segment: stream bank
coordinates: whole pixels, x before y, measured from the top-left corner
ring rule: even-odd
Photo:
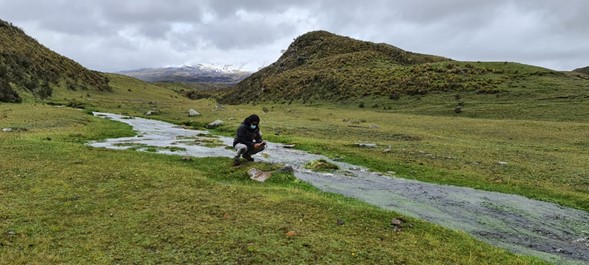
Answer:
[[[258,161],[282,164],[293,167],[295,177],[308,182],[324,191],[337,193],[362,200],[377,206],[444,226],[451,229],[464,231],[481,240],[517,253],[536,256],[555,263],[585,264],[589,262],[589,212],[569,208],[516,195],[484,191],[469,188],[434,184],[398,178],[369,171],[365,168],[332,160],[326,157],[289,148],[277,143],[268,143],[267,150],[253,157]],[[138,135],[133,137],[110,139],[89,143],[89,146],[116,149],[132,149],[184,156],[203,157],[232,157],[235,153],[232,148],[226,148],[234,142],[232,138],[212,135],[206,130],[190,130],[165,122],[106,113],[95,113],[95,115],[131,125]],[[304,164],[322,159],[335,164],[341,169],[331,173],[315,172],[305,168]]]

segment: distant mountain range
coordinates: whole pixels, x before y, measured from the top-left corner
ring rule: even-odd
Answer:
[[[219,83],[234,84],[239,82],[249,76],[251,72],[243,71],[238,67],[230,65],[225,65],[221,66],[212,64],[198,64],[196,65],[185,65],[178,67],[145,68],[133,70],[120,71],[118,73],[149,82],[196,82]]]

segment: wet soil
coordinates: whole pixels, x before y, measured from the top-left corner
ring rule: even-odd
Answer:
[[[434,184],[398,178],[373,172],[361,167],[332,160],[326,157],[289,148],[277,143],[268,143],[266,150],[254,156],[257,161],[283,164],[292,167],[297,178],[308,182],[322,190],[332,192],[359,199],[377,206],[434,223],[452,229],[464,231],[479,239],[494,245],[519,253],[536,256],[558,264],[589,264],[589,212],[563,207],[555,204],[533,200],[522,196],[483,191],[470,188]],[[117,149],[155,150],[160,153],[198,157],[233,157],[234,150],[226,147],[233,143],[233,138],[212,135],[207,131],[185,129],[169,123],[139,118],[130,118],[115,114],[95,113],[95,115],[126,123],[132,126],[138,135],[134,137],[119,138],[89,143],[90,146]],[[310,162],[323,159],[341,168],[333,173],[315,172],[304,167]],[[207,144],[212,137],[217,137],[219,146]]]

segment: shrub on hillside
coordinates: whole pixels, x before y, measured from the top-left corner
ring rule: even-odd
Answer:
[[[5,79],[0,79],[0,102],[18,103],[22,103],[22,99],[18,94],[10,85]]]

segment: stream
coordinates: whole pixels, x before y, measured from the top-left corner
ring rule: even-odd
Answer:
[[[405,179],[374,172],[362,167],[332,160],[323,156],[288,148],[278,143],[268,143],[266,150],[254,156],[257,161],[282,164],[293,167],[295,177],[311,184],[324,191],[336,193],[355,198],[377,206],[409,216],[425,220],[451,229],[463,231],[478,239],[514,252],[538,257],[557,264],[589,264],[589,213],[555,204],[529,199],[522,196],[485,191],[462,187],[434,184]],[[185,129],[173,124],[154,120],[130,117],[114,114],[94,112],[94,115],[129,124],[137,132],[137,136],[90,142],[89,146],[113,149],[127,149],[131,148],[141,151],[152,151],[174,155],[198,157],[233,157],[236,151],[226,147],[232,145],[233,138],[211,135],[208,131]],[[317,173],[304,168],[305,164],[318,159],[323,159],[339,166],[340,170],[333,173]],[[217,142],[217,146],[211,145],[211,141]]]

